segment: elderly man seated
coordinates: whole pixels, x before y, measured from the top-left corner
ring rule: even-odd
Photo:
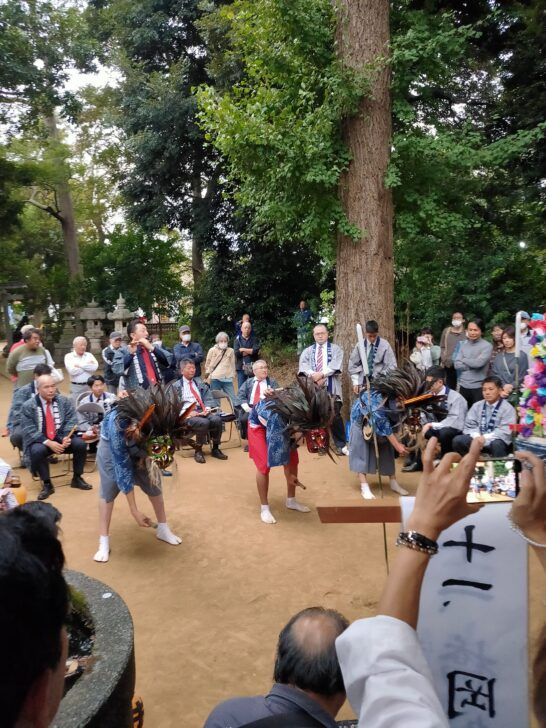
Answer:
[[[235,404],[239,411],[238,416],[240,431],[242,439],[247,439],[247,429],[249,413],[254,405],[259,401],[264,398],[267,392],[273,390],[279,386],[275,379],[269,377],[268,370],[268,366],[266,360],[260,359],[252,364],[254,376],[246,380],[243,385],[239,388]],[[243,450],[248,451],[248,444]]]
[[[217,403],[208,385],[199,380],[195,379],[196,364],[190,359],[180,361],[181,378],[175,384],[180,390],[181,399],[187,404],[196,404],[192,416],[186,420],[187,427],[197,435],[197,445],[194,456],[196,462],[203,464],[205,460],[202,448],[208,434],[212,441],[211,456],[221,460],[227,460],[227,456],[219,448],[223,426],[222,417],[214,411],[217,407]]]
[[[74,434],[77,426],[76,413],[70,399],[58,394],[54,379],[49,375],[43,375],[36,380],[37,394],[25,403],[21,410],[21,425],[25,457],[30,461],[31,473],[38,474],[42,483],[42,488],[38,496],[38,500],[45,500],[55,491],[50,478],[48,458],[52,454],[73,453],[73,476],[70,487],[88,491],[93,487],[85,481],[82,476],[86,457],[86,443],[79,437]]]
[[[46,364],[38,364],[34,369],[34,381],[21,387],[14,392],[12,402],[8,416],[7,428],[12,446],[19,450],[23,451],[23,440],[20,423],[21,410],[24,403],[37,394],[36,382],[39,377],[43,375],[50,375],[52,371],[51,367]]]
[[[335,728],[336,724],[335,717],[345,701],[346,695],[342,675],[335,648],[335,640],[350,626],[345,617],[333,610],[319,607],[312,607],[303,610],[290,619],[279,635],[274,672],[275,684],[266,696],[232,698],[218,705],[207,718],[204,728],[235,728],[243,726],[265,725],[293,728],[304,726]],[[271,722],[264,722],[267,717]]]

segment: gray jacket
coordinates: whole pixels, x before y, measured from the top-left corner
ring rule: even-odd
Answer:
[[[492,344],[484,339],[481,338],[475,341],[467,339],[460,344],[454,357],[453,362],[455,368],[459,374],[459,385],[467,389],[475,389],[480,387],[488,372],[492,349]]]
[[[397,364],[396,357],[392,348],[388,342],[383,338],[379,337],[380,338],[376,354],[374,359],[373,372],[371,372],[372,377],[389,371],[396,368]],[[353,350],[349,358],[348,371],[351,376],[352,385],[362,385],[364,380],[362,364],[358,345],[356,345]],[[368,352],[369,342],[365,339],[364,344],[366,353]]]
[[[7,426],[10,432],[20,425],[21,410],[24,403],[37,393],[35,383],[34,381],[19,388],[14,391],[12,402],[8,415]]]
[[[341,347],[335,344],[328,342],[330,346],[331,356],[330,362],[327,362],[327,367],[324,371],[328,379],[328,383],[330,386],[330,391],[333,396],[341,398],[342,394],[341,372],[342,370],[344,353]],[[315,371],[315,352],[317,348],[316,343],[303,350],[300,356],[299,363],[298,373],[307,375],[308,376]]]
[[[522,350],[519,355],[518,380],[516,384],[516,357],[514,353],[501,352],[494,359],[491,369],[491,373],[499,377],[503,384],[512,384],[515,388],[519,388],[527,372],[529,365],[527,354]]]
[[[494,429],[492,433],[481,433],[481,422],[483,409],[487,404],[483,399],[472,406],[467,415],[463,432],[466,434],[480,433],[485,435],[487,441],[491,441],[497,439],[503,440],[507,445],[511,445],[512,439],[510,425],[516,423],[517,417],[515,409],[506,399],[502,399],[501,404],[498,411]],[[488,416],[491,417],[491,412],[488,412]],[[491,410],[494,408],[487,406]]]
[[[468,406],[466,400],[455,390],[449,389],[446,402],[447,406],[447,415],[442,421],[433,423],[431,428],[438,430],[448,427],[456,429],[462,432],[465,424],[465,420],[468,410]]]

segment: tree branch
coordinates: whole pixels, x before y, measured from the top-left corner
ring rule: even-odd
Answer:
[[[36,190],[33,190],[31,197],[24,202],[32,205],[56,218],[59,222],[63,223],[63,217],[59,212],[49,205],[45,205],[39,202],[35,198],[36,194]]]

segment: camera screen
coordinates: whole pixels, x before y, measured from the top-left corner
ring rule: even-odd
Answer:
[[[519,491],[519,467],[520,463],[513,458],[506,458],[502,459],[484,459],[478,461],[471,479],[467,496],[467,503],[494,503],[512,501],[517,495]]]

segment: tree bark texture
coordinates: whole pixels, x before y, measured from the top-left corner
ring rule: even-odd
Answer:
[[[349,221],[363,231],[360,239],[356,241],[340,235],[337,244],[336,291],[336,324],[335,339],[344,349],[346,363],[356,340],[355,324],[360,321],[363,326],[368,319],[378,320],[380,333],[394,346],[394,298],[393,245],[392,237],[393,213],[392,195],[384,183],[390,152],[391,132],[390,67],[384,60],[374,76],[371,95],[363,99],[358,114],[344,122],[344,137],[353,158],[340,183],[340,197]],[[388,58],[389,30],[389,0],[338,0],[339,18],[337,35],[339,56],[345,65],[362,71],[364,64]]]
[[[64,245],[67,258],[70,279],[75,279],[81,274],[76,225],[71,193],[67,176],[55,185],[58,210],[57,218],[61,223]],[[55,142],[59,141],[58,131],[54,112],[50,116],[46,117],[45,122],[50,134],[51,139]],[[63,159],[60,164],[64,163]]]

